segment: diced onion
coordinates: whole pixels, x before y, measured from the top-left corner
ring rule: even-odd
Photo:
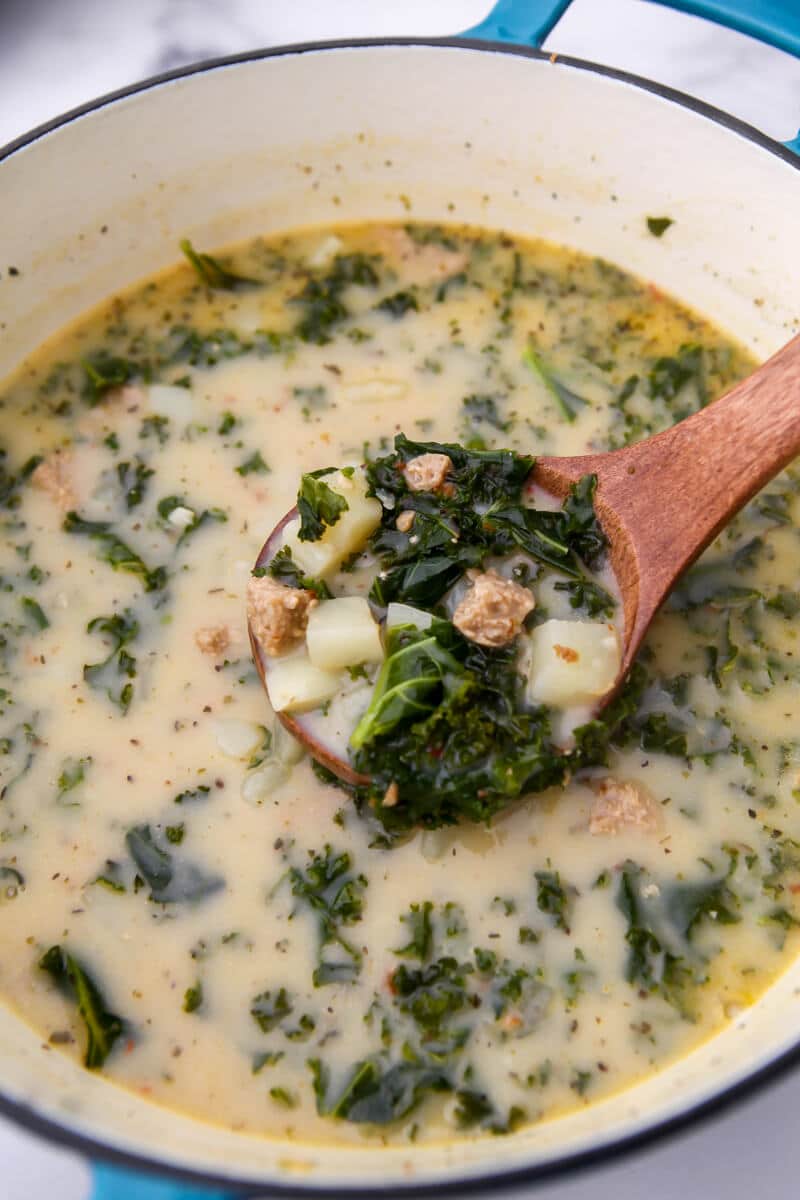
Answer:
[[[218,747],[226,756],[237,759],[248,758],[262,746],[267,732],[264,726],[253,723],[231,718],[217,719],[212,722],[212,727]]]

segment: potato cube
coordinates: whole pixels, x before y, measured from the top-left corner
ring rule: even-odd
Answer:
[[[390,602],[387,608],[386,617],[386,625],[387,629],[410,624],[420,630],[428,629],[432,622],[433,618],[431,613],[401,602]]]
[[[364,663],[377,663],[382,661],[384,656],[379,627],[373,617],[367,600],[360,596],[349,596],[323,601],[310,611],[306,635],[309,658],[313,665],[326,671],[334,671]]]
[[[304,712],[314,709],[333,697],[343,686],[345,681],[341,674],[323,670],[313,665],[304,647],[301,652],[271,660],[265,675],[266,688],[271,705],[276,712]]]
[[[532,702],[548,704],[561,708],[590,703],[607,692],[617,676],[621,661],[619,637],[614,627],[608,623],[559,620],[553,619],[536,626],[530,634],[530,664],[528,674],[528,697]]]
[[[285,528],[284,545],[288,546],[294,560],[304,573],[312,577],[323,577],[335,571],[343,561],[362,549],[370,535],[381,523],[382,507],[377,498],[366,496],[367,484],[363,471],[357,468],[351,478],[338,471],[324,478],[324,482],[335,492],[344,497],[348,505],[334,525],[326,527],[322,537],[316,541],[301,541],[297,536],[300,522],[293,522]]]

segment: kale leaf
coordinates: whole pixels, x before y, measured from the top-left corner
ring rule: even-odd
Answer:
[[[378,283],[378,275],[370,258],[362,253],[336,256],[327,275],[309,277],[302,291],[291,301],[303,308],[303,314],[296,328],[296,334],[304,341],[320,345],[330,343],[333,329],[348,318],[350,314],[342,298],[344,291],[350,286],[375,287]]]
[[[100,350],[83,359],[82,364],[85,375],[84,396],[91,408],[103,400],[110,391],[123,386],[133,378],[142,373],[138,364],[130,360],[109,354],[106,350]]]
[[[235,291],[260,286],[260,281],[233,273],[222,265],[217,259],[206,253],[196,251],[188,239],[182,239],[179,243],[180,249],[196,272],[203,284],[208,288]]]
[[[590,616],[612,616],[616,607],[616,602],[608,592],[597,584],[587,578],[583,578],[575,580],[559,580],[554,583],[555,590],[564,591],[568,594],[570,607],[574,609],[582,609]]]
[[[708,398],[705,376],[704,354],[703,349],[699,344],[688,343],[681,345],[674,356],[662,356],[655,361],[647,377],[650,399],[661,399],[670,404],[690,382],[695,387],[698,401],[701,407],[707,403]]]
[[[138,554],[125,544],[113,531],[109,522],[85,520],[75,510],[67,513],[62,526],[65,532],[87,536],[100,545],[100,557],[116,570],[136,575],[142,580],[146,592],[161,590],[166,586],[167,578],[166,569],[162,566],[150,570]]]
[[[297,500],[297,506],[300,517],[299,541],[316,541],[320,539],[327,528],[336,524],[349,506],[346,499],[327,485],[321,477],[334,473],[333,467],[303,474]]]
[[[289,871],[292,893],[307,904],[317,919],[319,939],[318,964],[312,976],[315,987],[335,982],[353,982],[360,972],[362,959],[361,951],[345,938],[340,927],[354,924],[361,919],[363,910],[363,894],[367,885],[366,876],[352,874],[350,855],[346,852],[337,853],[327,844],[322,854],[312,854],[304,872],[294,867]]]
[[[421,904],[412,902],[408,913],[400,917],[402,922],[408,925],[411,935],[411,939],[408,944],[392,951],[399,957],[417,958],[421,963],[427,962],[431,955],[433,943],[433,929],[431,919],[431,913],[434,907],[431,901],[426,901]]]
[[[588,402],[568,388],[553,374],[530,342],[522,356],[522,362],[538,377],[554,400],[563,417],[569,422],[574,422],[580,410],[586,406]]]
[[[199,529],[207,525],[211,522],[224,523],[228,520],[227,514],[221,509],[216,507],[199,512],[181,497],[175,495],[163,498],[157,505],[158,515],[164,522],[168,522],[171,514],[177,509],[186,508],[192,515],[188,523],[182,526],[180,535],[177,541],[178,548],[182,545]]]
[[[127,714],[134,692],[132,681],[137,675],[136,659],[125,649],[139,634],[139,624],[131,610],[125,609],[122,613],[92,619],[87,626],[87,633],[102,633],[112,641],[111,649],[106,658],[95,664],[85,664],[83,668],[83,680],[93,688],[104,691],[110,700],[119,707],[123,715]]]
[[[271,1031],[279,1025],[281,1021],[293,1011],[293,1005],[290,997],[285,988],[281,987],[277,992],[266,991],[256,996],[251,1003],[250,1012],[254,1020],[262,1032],[266,1033]]]
[[[546,709],[521,707],[522,682],[518,673],[514,645],[492,650],[467,641],[447,622],[435,620],[427,631],[404,627],[390,631],[387,657],[376,685],[376,697],[356,730],[353,759],[356,769],[372,777],[365,798],[389,833],[420,825],[431,828],[464,820],[484,821],[521,794],[562,782],[571,767],[570,756],[561,754],[550,741]],[[393,782],[401,800],[392,806],[382,803]]]
[[[661,238],[668,228],[674,223],[674,219],[667,217],[646,217],[647,228],[651,235],[657,238]]]
[[[594,513],[595,478],[589,475],[572,488],[560,511],[537,510],[523,503],[523,490],[535,460],[506,450],[474,451],[452,444],[412,442],[401,434],[396,437],[394,453],[368,463],[367,476],[371,492],[387,499],[382,524],[368,543],[382,566],[369,596],[381,606],[395,600],[431,609],[470,567],[478,566],[491,556],[508,556],[520,550],[575,579],[583,579],[579,559],[596,566],[605,551],[606,540]],[[409,489],[403,468],[410,459],[429,453],[447,454],[453,465],[447,476],[451,486],[438,492],[414,492]],[[408,532],[397,531],[394,515],[402,508],[414,512],[414,524]]]
[[[331,1098],[328,1068],[318,1059],[311,1059],[308,1064],[312,1072],[318,1112],[322,1115],[358,1123],[385,1125],[409,1114],[430,1094],[452,1091],[452,1084],[445,1070],[440,1066],[409,1054],[405,1058],[394,1062],[373,1058],[358,1062],[352,1069],[350,1076],[337,1096]]]
[[[418,721],[433,713],[442,702],[455,693],[464,685],[465,669],[444,644],[451,627],[445,622],[435,622],[429,631],[422,632],[406,625],[390,629],[386,637],[386,658],[376,681],[370,704],[351,736],[350,744],[356,751],[376,738],[388,735],[401,721]]]
[[[409,291],[400,291],[386,297],[375,306],[377,311],[384,312],[396,319],[400,318],[410,311],[419,311],[419,305],[416,295]]]
[[[552,917],[554,925],[569,934],[568,918],[569,914],[570,900],[568,889],[563,886],[558,872],[550,870],[535,871],[535,877],[537,884],[537,906],[540,911]]]
[[[313,591],[319,599],[329,599],[333,597],[329,587],[323,580],[312,578],[303,574],[300,568],[293,560],[290,547],[285,546],[280,548],[270,560],[268,566],[256,568],[253,573],[255,577],[262,577],[267,574],[287,586]]]
[[[704,961],[691,946],[702,921],[724,924],[737,923],[739,902],[729,885],[726,874],[700,880],[687,880],[666,884],[656,884],[643,868],[629,859],[622,868],[616,904],[628,923],[626,938],[629,947],[626,974],[628,981],[653,992],[658,992],[685,1016],[691,1019],[687,987],[704,978]]]
[[[39,959],[38,967],[50,975],[59,987],[76,1003],[87,1032],[87,1042],[83,1064],[90,1069],[101,1068],[123,1030],[123,1020],[109,1010],[107,1004],[94,981],[82,963],[59,945],[54,945]]]
[[[118,463],[116,469],[119,482],[124,494],[127,511],[131,511],[141,503],[144,497],[149,479],[156,472],[137,457],[134,462],[127,461]]]
[[[149,825],[140,825],[129,830],[126,836],[127,848],[139,872],[150,889],[150,900],[162,904],[198,902],[225,887],[225,881],[219,876],[208,873],[194,864],[178,859],[155,839]]]

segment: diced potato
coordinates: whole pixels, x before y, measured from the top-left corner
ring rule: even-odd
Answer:
[[[412,625],[421,631],[429,628],[433,619],[432,614],[416,607],[399,602],[390,602],[387,608],[386,617],[386,629],[404,625]]]
[[[304,647],[302,652],[271,660],[265,678],[267,691],[271,705],[276,712],[304,712],[314,709],[333,697],[344,684],[341,674],[322,670],[311,663]]]
[[[363,548],[369,536],[380,524],[382,512],[381,504],[377,499],[366,495],[367,485],[363,472],[357,469],[351,477],[338,472],[325,477],[324,481],[332,490],[345,498],[349,506],[334,525],[326,527],[322,537],[316,541],[300,541],[297,536],[299,521],[287,525],[284,536],[284,545],[288,546],[294,560],[305,574],[315,578],[324,577],[337,569],[343,561]]]
[[[306,642],[310,660],[313,665],[326,671],[333,671],[364,663],[377,663],[382,661],[384,656],[379,627],[373,617],[367,599],[359,596],[348,596],[324,601],[310,611],[306,635]]]
[[[531,701],[563,708],[588,703],[604,694],[612,685],[618,673],[621,661],[620,642],[615,628],[607,623],[560,620],[553,619],[536,626],[530,634],[530,660],[528,684],[528,695]]]
[[[408,394],[409,386],[406,381],[392,378],[374,376],[349,383],[343,386],[342,391],[344,398],[351,402],[360,403],[378,403],[401,400]]]

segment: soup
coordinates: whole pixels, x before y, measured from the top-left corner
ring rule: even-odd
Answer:
[[[713,399],[755,366],[744,351],[703,319],[606,262],[482,229],[368,225],[303,231],[237,248],[219,260],[184,246],[189,262],[110,301],[41,348],[3,386],[3,608],[0,993],[54,1047],[157,1103],[245,1132],[303,1141],[422,1142],[504,1132],[599,1100],[685,1055],[761,994],[794,953],[800,883],[796,634],[798,565],[796,476],[788,471],[738,517],[675,591],[641,652],[634,699],[601,754],[558,786],[502,807],[490,822],[398,829],[319,774],[271,713],[247,645],[245,595],[262,543],[293,503],[301,473],[368,462],[391,453],[394,436],[536,455],[614,448],[657,431]],[[588,620],[591,593],[547,586],[531,619]]]

